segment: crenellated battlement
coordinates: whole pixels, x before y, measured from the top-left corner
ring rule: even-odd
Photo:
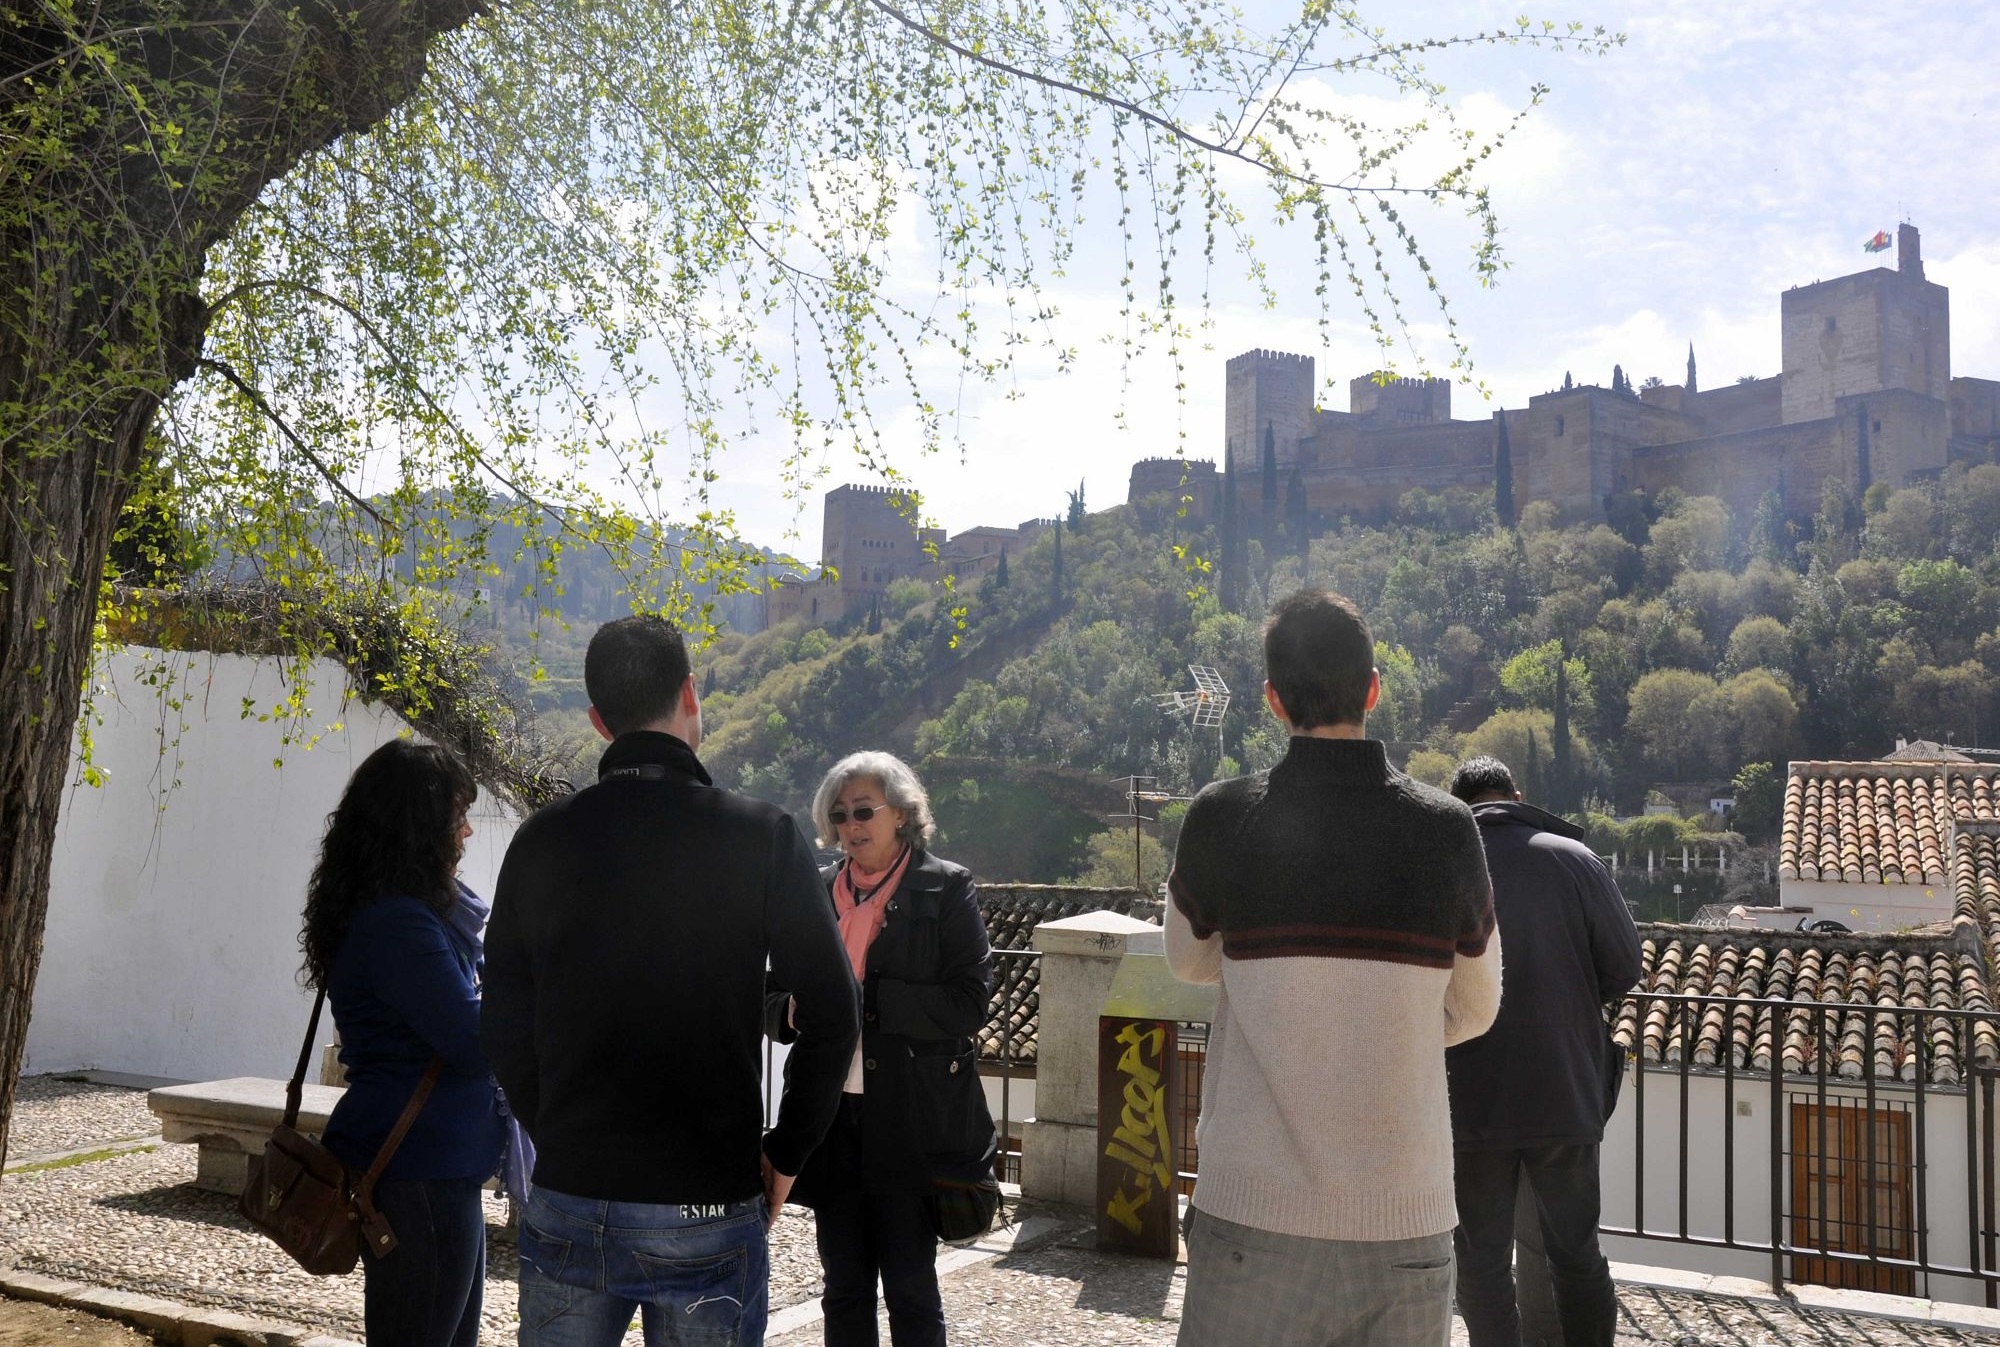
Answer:
[[[1258,364],[1311,366],[1313,358],[1306,355],[1260,348],[1231,358],[1227,361],[1227,371],[1232,372],[1249,369]]]

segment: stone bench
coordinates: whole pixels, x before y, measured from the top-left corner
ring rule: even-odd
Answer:
[[[261,1154],[272,1129],[283,1122],[287,1081],[267,1078],[240,1077],[153,1089],[148,1093],[148,1107],[160,1120],[164,1141],[198,1145],[197,1187],[230,1195],[241,1194],[246,1184],[249,1156]],[[304,1087],[297,1129],[314,1135],[324,1131],[333,1108],[344,1092],[342,1088],[307,1083]]]

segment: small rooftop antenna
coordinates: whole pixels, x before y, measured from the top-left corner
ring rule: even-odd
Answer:
[[[1107,816],[1107,822],[1131,822],[1133,833],[1133,888],[1143,891],[1142,837],[1141,824],[1157,822],[1159,816],[1145,814],[1144,806],[1189,800],[1193,797],[1160,790],[1157,777],[1130,775],[1118,779],[1124,783],[1128,813]]]
[[[1218,671],[1211,666],[1191,664],[1189,668],[1196,685],[1193,691],[1172,691],[1155,694],[1154,701],[1161,709],[1176,713],[1190,712],[1190,726],[1198,730],[1215,729],[1217,736],[1219,758],[1221,749],[1223,720],[1231,699],[1231,693]]]

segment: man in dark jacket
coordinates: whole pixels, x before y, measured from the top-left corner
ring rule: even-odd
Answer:
[[[1638,936],[1616,883],[1573,825],[1522,801],[1506,766],[1492,757],[1476,757],[1458,767],[1450,792],[1473,807],[1493,884],[1495,916],[1506,946],[1500,1014],[1486,1036],[1448,1049],[1447,1062],[1454,1140],[1459,1304],[1471,1347],[1521,1347],[1522,1337],[1512,1266],[1518,1189],[1533,1191],[1563,1336],[1566,1347],[1611,1347],[1616,1324],[1616,1297],[1599,1241],[1599,1148],[1622,1058],[1610,1042],[1602,1008],[1625,995],[1642,974]]]
[[[810,848],[783,810],[715,788],[695,754],[701,739],[700,709],[683,640],[665,620],[639,616],[606,624],[591,638],[584,669],[592,722],[609,741],[596,783],[539,811],[517,831],[497,880],[487,944],[481,1039],[503,1091],[538,1150],[520,1237],[521,1343],[611,1347],[640,1309],[650,1343],[677,1332],[719,1342],[762,1342],[768,1302],[766,1227],[832,1120],[859,1030],[852,974]],[[766,965],[795,995],[797,1038],[775,1127],[765,1135],[760,1071]]]

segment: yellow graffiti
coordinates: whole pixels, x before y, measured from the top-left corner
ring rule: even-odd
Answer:
[[[1145,1030],[1135,1023],[1123,1027],[1115,1040],[1125,1046],[1115,1069],[1125,1078],[1119,1124],[1105,1150],[1105,1156],[1126,1166],[1137,1190],[1129,1195],[1122,1179],[1107,1206],[1106,1215],[1136,1236],[1142,1232],[1140,1213],[1154,1195],[1155,1187],[1171,1192],[1176,1174],[1169,1161],[1172,1154],[1163,1077],[1165,1031],[1157,1025]],[[1158,1067],[1148,1063],[1148,1057],[1159,1063]]]

